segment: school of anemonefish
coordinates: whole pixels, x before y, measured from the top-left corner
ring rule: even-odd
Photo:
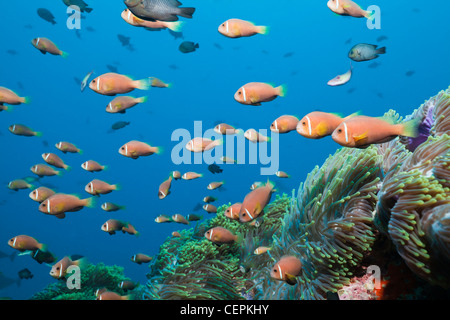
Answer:
[[[387,117],[370,117],[356,113],[346,116],[328,112],[314,111],[301,116],[283,114],[267,125],[272,134],[285,134],[296,131],[301,136],[310,139],[321,139],[329,136],[340,146],[352,148],[366,148],[370,145],[387,142],[399,136],[414,137],[418,135],[418,122],[414,120],[401,123]],[[120,192],[120,185],[96,179],[87,182],[83,190],[93,197],[85,197],[59,192],[43,186],[36,188],[26,179],[11,180],[7,187],[12,190],[32,189],[28,196],[37,203],[37,210],[44,214],[53,216],[59,219],[69,219],[68,214],[96,206],[96,199],[106,194]],[[171,85],[153,76],[137,81],[128,76],[112,72],[99,75],[89,82],[92,71],[81,82],[81,92],[86,87],[101,95],[113,98],[105,103],[107,113],[125,113],[130,109],[147,101],[147,96],[140,97],[124,96],[133,91],[153,88],[170,88]],[[258,225],[264,222],[264,211],[276,189],[274,183],[267,179],[266,183],[258,181],[251,185],[249,192],[241,197],[240,201],[229,206],[223,213],[229,219],[245,224]],[[47,246],[26,235],[18,235],[8,240],[8,246],[23,253],[30,253],[35,261],[53,264],[49,275],[57,279],[63,278],[71,265],[83,266],[84,258],[72,259],[69,255],[59,261],[48,251]],[[248,82],[229,95],[237,102],[246,106],[258,106],[283,97],[287,94],[286,84],[277,85],[261,82]],[[227,38],[237,38],[267,35],[269,27],[232,17],[219,25],[218,32]],[[276,262],[269,274],[272,278],[294,285],[302,270],[301,257],[286,255]],[[71,169],[57,153],[45,152],[42,157],[46,164],[36,164],[29,169],[39,177],[60,176],[62,180],[65,172]],[[140,158],[160,155],[163,151],[162,146],[155,146],[139,140],[132,140],[117,147],[120,155],[135,160]],[[145,20],[133,14],[132,9],[126,9],[119,15],[131,26],[152,29],[168,29],[179,32],[184,22]],[[166,180],[160,182],[159,189],[152,195],[162,201],[169,201],[173,182],[178,180],[187,182],[174,182],[189,184],[189,180],[202,178],[204,174],[193,171],[185,172],[171,171]],[[244,130],[227,123],[219,123],[212,130],[221,135],[242,135],[252,143],[270,143],[271,139],[253,128]],[[328,8],[339,15],[370,19],[371,15],[349,0],[329,0]],[[223,227],[213,227],[204,234],[206,239],[217,245],[239,244],[242,238]],[[224,143],[222,139],[195,137],[185,145],[185,149],[193,153],[201,153],[210,151]],[[136,236],[140,234],[130,222],[116,219],[108,219],[99,229],[111,235],[121,232]],[[30,102],[29,97],[21,97],[8,88],[0,87],[0,111],[11,111],[11,107]],[[185,216],[177,212],[176,214],[161,214],[153,220],[157,223],[172,223],[188,225],[192,222],[201,220],[203,216],[191,214]],[[61,50],[49,38],[37,37],[31,41],[32,45],[43,54],[49,53],[57,56],[68,57],[67,53]],[[27,137],[39,137],[43,134],[17,122],[8,127],[12,134]],[[94,173],[107,170],[107,164],[85,159],[80,162],[82,169]],[[82,149],[67,141],[60,141],[54,145],[62,153],[84,154]],[[97,300],[124,300],[130,298],[100,288],[96,293]],[[211,203],[219,199],[209,194],[203,198],[203,209],[209,214],[217,214],[219,208]],[[349,71],[330,80],[327,85],[340,86],[351,80],[353,67],[351,65]],[[126,210],[125,206],[105,201],[100,208],[107,212]],[[140,264],[150,262],[153,258],[141,252],[131,257],[131,261]],[[210,191],[223,189],[224,181],[209,181],[205,188]],[[270,248],[261,246],[253,252],[258,255],[269,254]],[[279,170],[275,175],[279,178],[289,178],[290,174]],[[236,164],[237,160],[224,156],[223,163]],[[121,286],[133,287],[133,283],[120,283]],[[172,237],[181,237],[180,232],[174,231]],[[365,60],[376,58],[372,56]]]

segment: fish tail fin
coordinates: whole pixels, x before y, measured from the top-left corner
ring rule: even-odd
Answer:
[[[116,184],[114,185],[113,186],[115,191],[117,191],[121,190],[121,185],[120,184]]]
[[[101,166],[103,167],[102,170],[104,171],[109,169],[109,166],[107,165],[103,165],[105,166]]]
[[[275,183],[269,180],[269,179],[268,177],[266,184],[266,186],[270,186],[270,187],[274,192],[276,191],[275,187]]]
[[[79,149],[78,153],[81,155],[83,155],[84,151],[81,149]]]
[[[282,97],[284,97],[285,96],[287,92],[287,88],[286,85],[282,85],[280,86],[279,86],[276,88],[278,92],[278,95]]]
[[[382,47],[376,50],[377,55],[378,54],[385,54],[386,52],[386,47]]]
[[[86,257],[83,257],[77,260],[73,261],[73,264],[77,266],[81,269],[83,270],[89,263]]]
[[[182,8],[178,8],[180,9],[178,15],[183,16],[181,17],[189,18],[191,19],[196,9],[192,7],[186,7]]]
[[[64,172],[62,171],[57,171],[56,175],[59,176],[65,175],[64,174]]]
[[[195,48],[199,48],[199,44],[197,42],[194,47]]]
[[[30,104],[31,102],[31,98],[29,97],[24,97],[23,99],[23,103],[26,104]]]
[[[71,171],[72,167],[66,164],[64,164],[63,167],[66,171]]]
[[[224,143],[223,140],[224,139],[217,139],[215,140],[214,141],[214,145],[215,147],[218,146],[222,145]]]
[[[62,50],[61,55],[63,58],[67,58],[69,55],[69,53],[63,51]]]
[[[43,133],[41,132],[35,132],[35,136],[38,137],[42,137]]]
[[[412,119],[412,120],[405,122],[401,124],[402,128],[401,136],[411,137],[415,138],[416,137],[419,135],[419,127],[421,123],[420,119]]]
[[[150,87],[150,83],[149,79],[144,79],[140,80],[134,81],[134,87],[137,89],[144,90],[148,90]]]
[[[181,32],[182,28],[184,24],[184,22],[182,21],[177,21],[175,22],[168,22],[167,25],[168,29],[169,29],[175,32]]]
[[[13,111],[13,107],[11,106],[7,106],[3,105],[1,110],[8,111],[6,112],[11,112]]]
[[[365,18],[370,19],[368,20],[372,20],[374,19],[374,15],[375,11],[366,11]]]
[[[243,134],[244,134],[244,130],[240,129],[236,129],[235,132],[235,134],[240,134],[238,135]]]
[[[155,147],[156,151],[154,152],[158,155],[162,154],[164,152],[164,148],[162,147]]]
[[[139,103],[144,103],[148,101],[148,97],[146,96],[138,98],[135,100]]]
[[[268,26],[258,26],[258,32],[259,34],[263,34],[264,35],[268,33],[270,29]]]
[[[94,208],[96,204],[96,199],[94,197],[90,197],[92,198],[85,199],[85,207],[92,208]]]
[[[46,244],[40,244],[39,249],[40,251],[45,252],[47,251],[48,247]]]

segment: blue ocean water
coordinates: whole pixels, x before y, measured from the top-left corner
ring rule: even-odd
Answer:
[[[445,24],[450,7],[450,1],[436,0],[426,5],[418,1],[395,0],[359,1],[360,6],[378,5],[381,10],[381,29],[369,30],[364,19],[337,16],[328,9],[325,1],[210,0],[204,1],[185,0],[182,5],[197,7],[193,19],[184,19],[183,39],[176,39],[166,30],[151,32],[127,24],[119,15],[126,7],[122,1],[87,1],[94,10],[83,17],[78,35],[66,26],[67,8],[62,1],[12,1],[3,3],[0,18],[2,41],[0,52],[0,85],[31,98],[31,103],[14,107],[12,112],[0,112],[0,137],[2,145],[0,193],[0,251],[10,255],[14,251],[6,244],[9,239],[20,234],[29,235],[48,245],[49,250],[61,258],[66,255],[79,254],[87,257],[90,262],[124,266],[126,276],[145,284],[148,267],[130,262],[131,255],[140,252],[156,256],[161,244],[173,231],[193,227],[176,224],[158,224],[153,221],[160,214],[182,214],[199,213],[208,218],[207,212],[192,210],[207,194],[218,197],[218,205],[242,201],[253,181],[265,181],[268,177],[260,177],[261,164],[220,165],[224,173],[212,175],[205,164],[174,164],[171,151],[180,142],[170,140],[175,129],[185,129],[194,132],[194,121],[201,121],[204,131],[219,122],[226,122],[244,130],[251,128],[268,130],[272,122],[281,115],[290,114],[300,117],[314,110],[347,114],[358,112],[372,116],[381,116],[392,107],[405,117],[424,101],[449,85],[450,29]],[[63,220],[38,212],[38,205],[27,196],[31,190],[11,191],[6,187],[9,181],[33,175],[29,167],[44,162],[40,155],[45,152],[55,152],[73,169],[61,176],[41,178],[41,182],[61,192],[89,196],[84,190],[85,185],[94,178],[120,184],[121,190],[98,198],[96,207],[68,214]],[[148,96],[148,101],[122,114],[109,114],[104,110],[112,98],[100,95],[87,88],[83,93],[73,77],[81,79],[93,69],[98,76],[109,71],[107,65],[117,66],[118,72],[139,79],[153,76],[173,84],[172,88],[132,92],[133,97]],[[279,136],[279,168],[292,176],[288,179],[270,178],[281,192],[291,193],[315,166],[319,165],[339,148],[331,139],[309,140],[293,132]],[[29,268],[35,278],[0,289],[0,295],[25,300],[55,280],[49,275],[50,267],[37,263],[28,256],[18,256],[12,262],[7,258],[0,259],[0,273],[14,279],[20,269]],[[287,85],[287,95],[257,107],[240,105],[232,98],[239,87],[253,81]],[[372,62],[353,63],[354,71],[351,81],[342,87],[327,87],[328,80],[347,71],[350,65],[348,50],[357,43],[371,43],[387,47],[387,53]],[[239,18],[270,27],[269,34],[237,39],[226,38],[217,31],[219,25],[229,18]],[[119,155],[118,148],[130,140],[140,140],[165,149],[162,154],[133,160]],[[162,201],[157,198],[158,186],[174,170],[203,172],[204,178],[191,181],[173,181],[170,195]],[[99,229],[110,218],[130,221],[142,235],[137,237],[122,233],[110,236]],[[42,54],[30,44],[35,37],[47,37],[70,55],[66,58]],[[7,129],[13,123],[21,123],[43,133],[42,137],[30,138],[12,135]],[[60,141],[71,141],[82,149],[84,154],[62,154],[53,146]],[[88,173],[79,166],[90,158],[108,166],[108,170],[98,173]],[[177,48],[183,40],[199,43],[200,48],[190,54],[182,54]],[[99,207],[105,200],[127,206],[125,210],[107,213]],[[36,10],[43,6],[53,13],[57,23],[53,25],[39,17]],[[226,180],[224,191],[210,191],[205,188],[211,181]],[[119,120],[132,122],[129,126],[115,132],[109,132],[112,124]],[[134,52],[122,46],[118,39],[118,34],[130,37]],[[376,41],[383,35],[387,40]]]

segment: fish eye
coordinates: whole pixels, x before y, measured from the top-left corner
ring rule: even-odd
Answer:
[[[240,96],[242,94],[240,90],[238,93]]]
[[[91,82],[95,83],[97,81],[95,79]]]
[[[59,265],[56,269],[57,270],[61,269],[60,268]]]
[[[338,133],[342,133],[342,129],[338,129]]]
[[[306,124],[306,122],[301,122],[303,123],[301,124],[305,126]]]
[[[41,206],[46,207],[46,204],[44,203],[41,204],[43,205]]]

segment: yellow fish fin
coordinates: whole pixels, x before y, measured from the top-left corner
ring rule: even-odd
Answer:
[[[354,140],[356,145],[366,144],[365,143],[367,142],[368,138],[368,133],[366,130],[366,132],[360,135],[354,136],[353,137]]]
[[[285,275],[286,281],[289,285],[294,285],[298,282],[297,281],[296,277],[290,274],[286,273]]]
[[[321,122],[317,125],[316,130],[319,135],[319,136],[323,136],[327,133],[328,129],[328,127],[325,122]]]

